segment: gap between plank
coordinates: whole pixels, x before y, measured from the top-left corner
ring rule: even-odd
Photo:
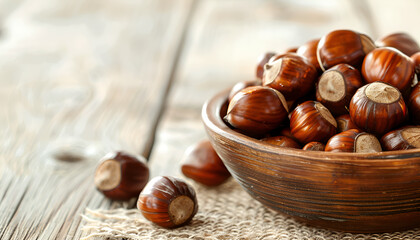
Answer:
[[[150,156],[153,149],[154,144],[158,127],[162,119],[163,114],[167,107],[168,95],[175,80],[175,78],[179,65],[182,56],[186,45],[186,40],[189,33],[192,22],[191,21],[196,11],[197,7],[199,1],[193,0],[186,18],[184,25],[179,43],[174,56],[174,60],[172,66],[169,71],[168,82],[164,90],[162,100],[157,114],[156,119],[151,127],[152,128],[150,137],[148,141],[146,142],[144,150],[142,154],[148,161]]]

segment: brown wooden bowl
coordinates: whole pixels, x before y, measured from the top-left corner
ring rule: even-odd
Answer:
[[[204,104],[202,114],[202,118],[208,135],[213,146],[233,176],[251,196],[266,206],[310,225],[341,231],[364,233],[372,233],[402,231],[420,226],[420,149],[374,153],[339,153],[307,151],[297,149],[281,148],[257,140],[236,132],[228,127],[222,119],[226,112],[228,91],[222,91]]]

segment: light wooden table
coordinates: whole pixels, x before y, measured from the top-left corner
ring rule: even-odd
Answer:
[[[420,2],[415,0],[398,1],[370,0],[271,1],[207,0],[147,0],[143,1],[127,0],[75,0],[71,1],[51,0],[30,1],[16,0],[2,0],[0,4],[0,190],[0,239],[78,239],[81,235],[81,215],[86,208],[116,208],[123,203],[109,201],[94,189],[92,176],[98,161],[106,152],[119,149],[142,154],[148,158],[152,175],[180,175],[179,164],[186,147],[206,137],[200,118],[201,107],[207,98],[239,81],[253,79],[257,55],[270,50],[280,52],[339,28],[355,29],[376,38],[397,31],[406,31],[420,41],[419,21]]]

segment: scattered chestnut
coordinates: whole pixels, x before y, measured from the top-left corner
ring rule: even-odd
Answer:
[[[107,197],[113,200],[128,200],[134,197],[137,197],[146,184],[149,179],[149,170],[143,157],[132,155],[121,151],[119,152],[112,152],[104,156],[97,168],[94,177],[94,183],[97,189]]]
[[[409,56],[413,55],[415,53],[420,51],[420,47],[418,44],[409,34],[405,33],[395,33],[386,36],[376,41],[376,45],[379,47],[392,47],[397,49],[406,55]]]
[[[317,70],[319,73],[322,72],[321,68],[318,62],[317,55],[317,46],[319,42],[320,39],[315,39],[310,41],[309,41],[298,48],[296,52],[299,55],[306,58]]]
[[[273,88],[261,86],[255,86],[246,88],[240,91],[233,97],[228,106],[227,115],[223,118],[233,127],[239,129],[243,133],[249,136],[261,136],[279,127],[286,118],[287,120],[288,111],[288,107],[285,99],[283,95]]]
[[[325,149],[325,145],[323,143],[319,142],[310,142],[306,144],[303,148],[303,150],[310,151],[324,151]]]
[[[230,92],[229,94],[228,101],[232,101],[231,100],[235,94],[243,89],[248,88],[246,87],[257,86],[261,86],[261,81],[258,81],[254,80],[252,81],[242,81],[237,83],[232,87]]]
[[[410,95],[408,99],[407,105],[408,105],[410,115],[410,119],[413,124],[420,125],[420,83],[417,83],[413,88]]]
[[[267,86],[275,89],[282,93],[288,101],[295,100],[309,93],[313,87],[317,76],[316,68],[305,58],[293,53],[283,54],[279,59],[267,63],[264,68],[264,72],[262,81],[264,86]]]
[[[164,228],[173,228],[185,225],[190,222],[190,221],[197,212],[198,208],[197,200],[195,190],[188,184],[182,180],[174,177],[166,176],[159,176],[152,179],[146,186],[141,193],[137,202],[137,207],[146,219]]]
[[[348,30],[335,30],[322,37],[319,42],[317,48],[317,58],[320,66],[323,71],[327,70],[331,67],[341,63],[346,63],[355,67],[359,67],[362,62],[365,55],[372,51],[375,47],[373,40],[366,35],[354,31]]]
[[[365,58],[362,65],[362,74],[366,82],[369,83],[379,81],[388,83],[395,87],[399,89],[400,92],[404,92],[412,86],[414,80],[415,74],[415,67],[413,61],[407,56],[401,52],[393,48],[385,47],[381,47],[383,48],[378,48],[370,52]]]
[[[292,135],[302,143],[305,144],[314,141],[325,142],[332,136],[336,133],[337,125],[336,121],[328,109],[324,107],[321,103],[314,101],[306,101],[295,108],[292,112],[290,118],[290,127]]]
[[[350,65],[346,64],[338,64],[324,72],[319,79],[316,89],[316,97],[317,101],[321,102],[324,106],[328,108],[333,115],[340,115],[348,113],[348,107],[351,99],[355,92],[359,88],[363,85],[363,81],[359,72],[359,71]]]
[[[264,65],[275,55],[277,55],[273,52],[268,52],[259,56],[257,63],[256,72],[256,76],[258,79],[262,79],[264,70]]]
[[[353,123],[361,129],[370,133],[377,135],[381,135],[396,127],[405,121],[408,113],[407,108],[400,92],[398,89],[386,83],[380,82],[373,82],[362,87],[357,90],[350,103],[350,116]]]
[[[330,138],[325,147],[325,151],[336,152],[359,152],[363,153],[376,152],[381,152],[382,150],[381,145],[378,139],[374,135],[364,132],[359,131],[361,130],[355,129],[352,129],[345,131],[335,135],[331,138]]]
[[[229,172],[226,168],[222,161],[213,148],[209,140],[203,140],[187,148],[185,152],[184,157],[181,163],[181,170],[183,174],[187,177],[192,179],[202,184],[209,186],[216,186],[221,184],[227,180],[230,176]]]
[[[381,138],[381,142],[384,149],[385,150],[389,151],[394,150],[403,150],[416,148],[420,148],[420,127],[418,126],[405,126],[405,127],[395,130],[392,131],[386,134]]]
[[[358,129],[358,127],[352,122],[349,114],[345,114],[336,118],[337,124],[338,124],[337,131],[338,133],[346,131],[350,129]]]
[[[274,145],[281,147],[296,148],[301,148],[301,146],[296,141],[289,137],[285,136],[272,136],[274,137],[269,137],[261,139],[261,141]]]

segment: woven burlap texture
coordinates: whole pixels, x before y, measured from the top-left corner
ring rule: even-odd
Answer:
[[[337,239],[350,240],[381,240],[402,239],[407,240],[420,239],[420,229],[403,232],[380,234],[354,234],[330,231],[306,226],[267,208],[252,198],[234,181],[230,181],[216,188],[209,188],[192,183],[196,191],[200,209],[189,225],[176,229],[165,229],[157,226],[147,221],[138,210],[121,208],[112,210],[86,210],[83,216],[83,239],[123,239],[132,240],[155,239],[213,239],[217,240],[238,239],[248,240],[267,239],[296,239],[333,240]]]

